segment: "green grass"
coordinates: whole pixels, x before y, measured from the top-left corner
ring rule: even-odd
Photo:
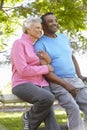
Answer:
[[[21,117],[23,113],[24,112],[6,112],[8,113],[4,112],[0,112],[0,130],[23,130],[23,126]],[[66,111],[60,110],[56,110],[55,113],[56,118],[58,123],[61,124],[65,124],[67,121],[67,116],[65,112]],[[83,118],[83,114],[81,112],[81,114]],[[45,123],[40,124],[43,126],[44,124]]]
[[[56,119],[59,124],[65,124],[67,121],[67,116],[65,111],[61,110],[56,110],[55,113]]]
[[[22,130],[22,126],[21,117],[22,113],[0,113],[0,130]]]
[[[21,112],[12,112],[8,113],[4,112],[6,113],[1,112],[0,115],[0,130],[23,130],[23,126],[22,122],[21,117],[23,113]],[[59,110],[55,111],[57,122],[61,124],[66,123],[66,115],[64,111],[57,111]],[[43,126],[43,123],[42,124]]]

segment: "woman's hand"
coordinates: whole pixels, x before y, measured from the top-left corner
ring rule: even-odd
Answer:
[[[41,62],[41,64],[50,64],[51,63],[51,59],[47,52],[41,50],[37,52],[37,56],[40,58]]]

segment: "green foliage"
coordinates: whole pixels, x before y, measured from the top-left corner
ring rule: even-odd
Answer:
[[[73,49],[79,50],[81,49],[86,50],[87,48],[87,38],[86,38],[82,36],[82,32],[83,30],[87,30],[87,1],[85,0],[35,0],[37,1],[32,4],[34,9],[35,9],[39,16],[40,16],[45,13],[48,12],[53,12],[57,18],[58,19],[58,23],[60,31],[66,31],[68,35],[69,32],[70,37],[74,39],[74,40],[78,38],[78,42],[80,43],[80,47],[76,42],[77,49],[75,48]],[[77,41],[72,41],[75,42]],[[79,32],[79,36],[78,34]]]
[[[49,12],[53,12],[56,16],[58,19],[59,26],[61,26],[62,30],[66,30],[70,32],[71,31],[75,30],[79,31],[81,29],[85,29],[86,27],[86,23],[85,21],[87,10],[84,9],[83,6],[84,8],[83,1],[81,4],[81,0],[77,1],[77,0],[76,1],[72,0],[51,0],[53,1],[43,0],[42,2],[39,0],[35,0],[37,1],[33,3],[33,8],[35,8],[39,15],[40,15],[49,11]]]
[[[69,32],[71,37],[72,36],[75,38],[77,32],[81,32],[79,33],[81,34],[82,30],[87,30],[87,0],[36,0],[36,1],[31,3],[27,2],[26,4],[23,4],[23,0],[4,0],[4,3],[0,11],[0,34],[1,36],[1,33],[4,38],[1,37],[0,42],[0,48],[4,49],[3,48],[3,42],[1,41],[5,41],[6,38],[13,34],[14,34],[15,31],[20,28],[25,17],[26,18],[28,16],[36,15],[40,16],[45,13],[48,12],[53,12],[56,16],[58,20],[59,28],[62,31],[67,31],[68,34]],[[81,47],[83,48],[85,41],[85,44],[87,44],[87,40],[85,40],[83,36],[83,39],[82,36],[80,34],[78,40],[83,43]]]

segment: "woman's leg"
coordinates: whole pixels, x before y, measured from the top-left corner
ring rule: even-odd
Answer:
[[[49,112],[44,121],[45,122],[46,130],[60,130],[60,127],[57,122],[55,116],[53,107],[51,107]],[[48,87],[44,87],[44,89],[47,89],[45,90],[50,91],[50,88]]]
[[[36,130],[41,123],[45,118],[48,115],[50,108],[52,105],[54,101],[54,97],[53,94],[52,94],[48,91],[42,88],[38,87],[35,85],[31,83],[25,83],[20,85],[19,85],[14,88],[13,88],[12,92],[20,98],[25,101],[33,104],[33,105],[29,111],[29,117],[30,115],[29,124],[30,130]]]

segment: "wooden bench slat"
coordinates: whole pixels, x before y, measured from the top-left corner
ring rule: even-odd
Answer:
[[[0,95],[0,102],[5,103],[17,103],[24,102],[22,100],[13,94],[3,94],[5,95]]]

